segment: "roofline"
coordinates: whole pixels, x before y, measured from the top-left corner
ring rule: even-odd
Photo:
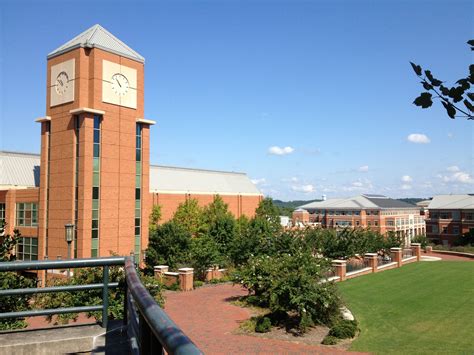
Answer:
[[[359,207],[361,208],[353,207],[306,207],[303,209],[312,209],[331,210],[389,210],[410,209],[420,209],[422,208],[418,206],[414,206],[412,207]]]
[[[154,164],[150,164],[150,168],[154,167],[157,168],[168,168],[180,170],[185,170],[205,172],[216,173],[223,174],[221,173],[236,175],[242,175],[247,176],[247,174],[243,172],[226,171],[216,170],[207,169],[191,168],[184,167],[170,166],[158,165]]]
[[[48,54],[47,56],[47,60],[51,59],[58,56],[78,48],[88,48],[92,49],[96,48],[116,55],[130,59],[143,64],[145,63],[145,59],[142,57],[143,59],[136,58],[131,56],[99,45],[93,44],[77,44],[75,45],[57,52]]]
[[[190,194],[201,195],[199,194],[207,195],[211,194],[223,196],[263,196],[263,194],[261,193],[256,193],[234,192],[229,192],[207,191],[203,191],[181,190],[166,190],[154,189],[150,189],[149,191],[150,193],[167,194]]]
[[[37,153],[33,153],[17,151],[14,151],[0,150],[0,154],[5,153],[10,154],[27,155],[38,157],[41,157],[41,155]]]

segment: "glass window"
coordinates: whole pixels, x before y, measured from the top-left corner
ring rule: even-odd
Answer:
[[[37,216],[37,203],[17,203],[16,208],[16,226],[25,226],[29,227],[38,225]]]
[[[453,234],[458,235],[459,233],[459,226],[453,226]]]
[[[0,222],[4,222],[6,217],[5,218],[5,213],[6,207],[5,203],[0,203]]]
[[[17,260],[23,261],[38,260],[38,237],[21,237],[18,239],[18,243],[16,247],[16,256]]]

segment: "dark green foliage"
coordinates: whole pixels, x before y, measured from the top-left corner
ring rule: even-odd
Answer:
[[[193,282],[193,287],[196,288],[202,287],[205,283],[205,282],[198,280],[197,280]]]
[[[355,320],[353,321],[345,320],[341,320],[335,324],[330,330],[328,335],[337,338],[342,339],[353,338],[357,334],[358,328],[357,322]]]
[[[148,271],[153,273],[153,267],[157,265],[167,265],[171,268],[174,269],[189,261],[189,252],[191,244],[191,235],[189,231],[173,220],[159,226],[153,234],[150,234],[148,247],[146,251],[146,262]]]
[[[161,205],[153,205],[152,211],[150,215],[149,226],[149,233],[150,235],[154,233],[157,229],[159,225],[159,222],[161,218],[162,214],[161,209]]]
[[[39,294],[34,297],[34,301],[35,307],[44,309],[51,308],[72,307],[96,305],[102,304],[102,289],[72,292],[63,292]],[[109,268],[109,282],[119,282],[119,287],[108,290],[109,308],[109,317],[112,319],[123,319],[124,294],[123,289],[125,281],[125,273],[123,267],[115,266]],[[73,276],[69,279],[53,279],[48,282],[48,286],[83,285],[103,282],[103,271],[101,267],[78,269],[73,270]],[[140,279],[151,295],[161,307],[164,303],[164,299],[161,293],[163,287],[154,277],[141,274]],[[68,320],[77,318],[77,314],[63,314],[57,316],[56,323],[67,323]],[[99,321],[103,313],[99,312],[88,313],[88,317],[94,317]],[[48,316],[47,318],[50,322],[53,316]]]
[[[333,336],[331,336],[327,335],[323,340],[321,343],[321,344],[326,345],[336,345],[338,343],[339,339]]]
[[[340,303],[334,283],[320,283],[323,276],[327,271],[330,263],[326,260],[312,256],[308,251],[300,250],[291,254],[282,252],[278,255],[266,255],[251,257],[246,265],[237,270],[233,276],[234,282],[240,284],[248,290],[254,303],[269,308],[271,312],[290,313],[296,315],[299,329],[303,331],[315,324],[329,324],[338,312]]]
[[[0,220],[0,262],[7,262],[15,260],[15,255],[12,253],[17,243],[18,239],[21,235],[18,229],[15,229],[13,235],[8,234],[4,235],[6,223]],[[0,275],[0,289],[32,288],[36,286],[36,280],[25,277],[15,272],[2,272]],[[0,313],[23,311],[31,309],[31,306],[29,302],[29,295],[25,296],[19,295],[17,296],[0,296]],[[4,319],[0,321],[0,330],[16,329],[26,327],[26,321],[15,319]]]
[[[205,230],[205,225],[203,213],[203,210],[196,199],[188,199],[183,203],[179,205],[173,217],[173,221],[178,225],[186,230],[191,236],[195,237],[199,236],[203,234]]]
[[[262,333],[270,332],[272,324],[270,318],[266,317],[260,317],[258,318],[257,319],[255,328],[255,332]]]
[[[464,117],[468,119],[474,119],[474,96],[470,91],[469,93],[470,86],[474,84],[474,65],[469,65],[469,74],[466,78],[462,78],[457,81],[455,86],[450,88],[443,85],[444,82],[434,77],[430,70],[425,70],[423,75],[422,67],[411,62],[410,63],[412,68],[421,81],[422,86],[427,91],[422,93],[414,100],[414,104],[423,108],[429,108],[433,104],[431,91],[435,94],[435,98],[439,99],[444,107],[448,116],[453,120],[459,112]],[[468,40],[468,44],[474,51],[474,40]],[[464,107],[458,103],[463,101]]]
[[[320,201],[322,200],[297,200],[289,201],[273,200],[273,204],[278,208],[280,217],[281,216],[286,216],[291,217],[294,210],[300,206],[313,202]]]
[[[421,248],[425,248],[429,243],[429,241],[426,235],[419,235],[414,237],[413,237],[411,241],[413,243],[419,243],[421,244]]]
[[[205,276],[206,270],[212,266],[219,265],[220,261],[222,260],[218,245],[211,237],[206,235],[197,238],[193,238],[191,243],[190,254],[190,261],[191,265],[194,269],[194,273],[198,279],[203,280]]]
[[[458,237],[457,238],[454,242],[454,246],[470,246],[468,245],[474,246],[474,229],[470,229],[470,231],[463,234],[462,236]]]

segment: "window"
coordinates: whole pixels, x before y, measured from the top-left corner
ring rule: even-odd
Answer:
[[[431,214],[430,212],[430,217],[433,219],[437,219],[439,218],[439,214],[436,212],[432,212]]]
[[[136,125],[136,155],[135,153],[136,160],[135,183],[135,228],[134,234],[135,238],[134,249],[135,258],[138,262],[140,260],[141,238],[141,191],[142,169],[142,131],[143,129],[142,124],[138,123]]]
[[[16,226],[21,226],[30,227],[38,225],[37,216],[37,203],[16,203]]]
[[[448,227],[447,226],[443,226],[442,228],[442,232],[443,234],[447,234],[448,232]]]
[[[16,247],[16,256],[17,260],[23,261],[38,260],[38,237],[21,237],[18,239],[18,243]]]
[[[359,216],[360,216],[360,211],[354,211],[354,215]]]
[[[374,225],[377,226],[378,226],[378,221],[374,221]]]
[[[92,209],[91,232],[91,256],[95,257],[99,256],[99,221],[100,199],[100,164],[101,124],[102,116],[94,115],[93,144],[92,188]]]
[[[439,214],[439,218],[442,219],[451,219],[451,213],[449,212],[440,212]]]
[[[459,226],[453,226],[453,234],[458,235],[459,235]]]
[[[466,213],[464,218],[467,220],[474,220],[474,213]]]
[[[0,222],[5,222],[5,212],[6,206],[5,208],[5,203],[0,203]]]
[[[356,226],[360,226],[360,221],[356,221]]]
[[[386,220],[386,226],[394,226],[394,220],[388,219],[390,220]]]
[[[431,230],[432,228],[432,233],[434,234],[438,234],[439,232],[438,226],[436,225],[432,225]]]

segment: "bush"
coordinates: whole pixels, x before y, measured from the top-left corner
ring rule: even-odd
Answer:
[[[247,264],[235,272],[233,276],[234,283],[239,283],[249,291],[249,299],[252,303],[269,308],[272,312],[284,312],[296,315],[298,327],[301,331],[305,331],[307,327],[317,324],[329,324],[339,312],[340,301],[336,291],[336,286],[332,283],[321,283],[322,276],[328,269],[328,262],[324,259],[315,257],[304,251],[299,251],[292,254],[282,254],[275,256],[264,256],[252,257]]]
[[[421,248],[425,248],[429,243],[429,241],[426,235],[419,235],[412,238],[411,242],[414,243],[419,243],[421,244]]]
[[[196,277],[200,280],[204,280],[206,272],[211,266],[218,265],[222,259],[217,243],[210,237],[204,234],[204,236],[193,238],[191,243],[190,256],[190,261],[191,265],[194,269]]]
[[[265,333],[270,331],[271,329],[271,322],[270,318],[266,317],[259,317],[257,320],[255,328],[255,332],[261,333]]]
[[[193,282],[193,287],[196,288],[202,287],[205,283],[205,282],[198,280],[197,280]]]
[[[338,343],[339,339],[333,336],[327,335],[323,340],[321,343],[321,344],[326,345],[336,345]]]
[[[336,338],[343,339],[351,338],[355,337],[356,334],[358,330],[357,321],[341,320],[335,324],[330,330],[328,335]]]

